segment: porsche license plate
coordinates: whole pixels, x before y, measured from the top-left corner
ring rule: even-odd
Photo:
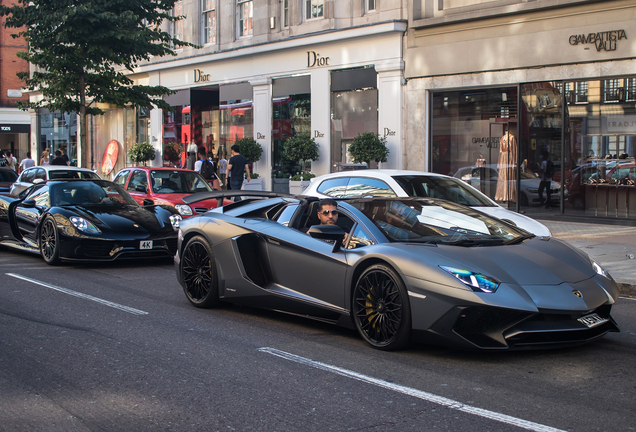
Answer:
[[[153,241],[141,241],[140,244],[140,249],[143,250],[149,250],[153,249]]]
[[[610,320],[609,319],[600,317],[598,314],[594,313],[580,318],[577,320],[589,328],[591,328],[597,326],[606,322]]]

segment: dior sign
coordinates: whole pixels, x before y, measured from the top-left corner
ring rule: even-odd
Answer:
[[[615,51],[617,48],[617,42],[623,39],[627,39],[625,30],[614,30],[610,31],[576,35],[571,35],[569,39],[570,45],[591,44],[595,45],[597,52],[606,51]]]
[[[329,64],[329,57],[321,57],[320,54],[313,51],[307,51],[307,67],[309,68],[317,66],[328,66]]]

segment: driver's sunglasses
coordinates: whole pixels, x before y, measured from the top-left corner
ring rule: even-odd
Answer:
[[[333,215],[338,215],[339,213],[339,211],[337,210],[324,210],[320,212],[322,215],[327,216],[331,213]]]

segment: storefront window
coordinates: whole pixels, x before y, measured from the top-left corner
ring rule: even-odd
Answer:
[[[348,150],[351,143],[356,136],[365,132],[378,132],[378,107],[377,74],[373,68],[356,69],[332,72],[331,97],[331,172],[353,169],[367,169],[366,163],[352,160]]]
[[[173,106],[174,111],[163,111],[163,166],[178,167],[183,166],[192,169],[194,165],[194,160],[196,149],[187,149],[191,139],[190,105]],[[190,154],[190,164],[186,158],[185,152],[189,150],[194,150],[194,154]]]
[[[636,108],[634,104],[634,78],[619,78],[606,80],[592,80],[581,82],[565,83],[569,129],[568,134],[570,145],[567,149],[570,163],[566,165],[564,185],[567,192],[567,203],[566,212],[588,216],[636,219],[636,170],[635,166],[636,146]],[[582,104],[576,89],[587,88],[587,97]],[[572,87],[576,90],[568,92]]]
[[[219,150],[225,155],[229,155],[231,147],[237,140],[247,137],[253,137],[253,102],[249,99],[236,100],[222,101],[220,108],[220,131]]]
[[[505,88],[475,89],[457,91],[437,92],[433,94],[433,105],[431,159],[432,171],[462,179],[501,204],[513,208],[518,198],[517,189],[518,138],[517,87],[503,87]],[[526,170],[525,165],[522,169],[522,188]]]
[[[57,112],[51,113],[46,110],[41,110],[38,116],[39,142],[39,153],[43,152],[47,147],[53,157],[56,150],[62,150],[67,154],[71,163],[77,163],[77,117],[76,113],[61,113]]]

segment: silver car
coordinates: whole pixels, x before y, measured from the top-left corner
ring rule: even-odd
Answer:
[[[10,194],[16,197],[22,192],[36,183],[54,179],[101,179],[99,175],[89,169],[69,166],[53,165],[37,166],[29,168],[23,171],[11,187]]]
[[[408,197],[423,197],[440,198],[471,207],[482,212],[517,226],[537,236],[550,238],[551,234],[547,227],[539,222],[526,216],[500,206],[483,193],[459,179],[435,173],[404,170],[373,170],[350,171],[328,174],[314,178],[303,194],[316,197],[330,197],[341,198],[365,196]]]

